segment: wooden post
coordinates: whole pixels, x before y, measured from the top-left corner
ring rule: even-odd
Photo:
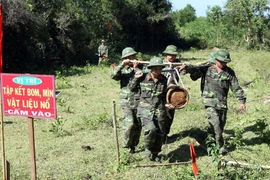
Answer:
[[[10,180],[10,165],[9,161],[6,160],[6,164],[5,162],[6,166],[6,180]]]
[[[186,162],[177,162],[173,163],[159,164],[161,163],[157,164],[138,164],[133,166],[134,168],[137,167],[150,167],[165,166],[171,166],[176,165],[189,164],[192,162],[190,161]]]
[[[1,138],[2,154],[2,166],[3,180],[6,180],[6,165],[5,154],[5,150],[4,135],[4,122],[3,118],[2,105],[2,97],[0,97],[0,105],[1,121]]]
[[[34,130],[34,118],[29,117],[28,120],[28,124],[29,136],[30,152],[31,160],[30,158],[31,162],[31,180],[36,180],[36,162],[35,151],[35,147]]]
[[[113,120],[114,132],[116,144],[117,158],[118,168],[120,164],[120,155],[119,148],[118,135],[117,131],[116,118],[115,105],[116,107],[115,102],[114,100],[113,103]]]
[[[246,163],[237,162],[233,161],[224,161],[222,162],[226,165],[229,165],[243,167],[254,169],[259,168],[266,169],[270,169],[270,166],[255,165],[250,164]]]

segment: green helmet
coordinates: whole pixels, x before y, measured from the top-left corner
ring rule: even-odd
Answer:
[[[208,57],[209,64],[210,63],[211,63],[215,64],[216,62],[215,57],[214,57],[217,52],[218,51],[215,51],[211,53]]]
[[[51,38],[49,38],[48,41],[49,42],[53,41],[53,39]]]
[[[153,57],[150,61],[149,65],[146,67],[150,69],[152,67],[156,66],[160,66],[164,68],[166,66],[163,64],[163,60],[161,58],[154,56],[156,57]]]
[[[215,52],[217,53],[214,55],[214,58],[218,60],[219,61],[228,63],[232,61],[231,60],[229,52],[226,50],[222,49]]]
[[[122,59],[132,55],[138,54],[137,53],[134,49],[130,47],[125,47],[127,48],[123,49],[122,54],[122,58],[121,56]]]
[[[104,41],[106,40],[101,40],[102,43],[106,42]]]
[[[178,54],[177,49],[177,47],[173,45],[168,45],[164,51],[162,52],[165,54],[177,55]]]

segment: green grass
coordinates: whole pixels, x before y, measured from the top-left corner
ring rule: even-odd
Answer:
[[[113,100],[115,99],[118,124],[118,131],[120,147],[122,138],[121,125],[122,114],[119,105],[119,82],[112,80],[109,75],[112,68],[108,67],[87,66],[82,68],[76,67],[58,73],[56,80],[56,88],[63,91],[57,98],[58,120],[34,119],[35,133],[37,179],[46,180],[78,180],[89,174],[95,179],[122,179],[127,180],[132,179],[159,180],[194,179],[190,164],[186,165],[155,167],[133,167],[138,164],[155,164],[143,158],[143,138],[140,142],[136,154],[131,155],[124,149],[120,149],[120,167],[117,167],[115,140],[112,119]],[[239,103],[232,93],[229,94],[229,106],[228,117],[224,135],[227,143],[231,145],[230,154],[222,158],[232,161],[235,159],[240,162],[256,165],[270,165],[269,147],[270,135],[269,103],[264,104],[263,97],[270,94],[269,86],[270,74],[268,67],[270,67],[269,52],[231,51],[232,62],[228,65],[233,67],[241,84],[251,80],[255,81],[244,88],[247,96],[247,113],[239,113]],[[179,161],[184,162],[190,161],[189,146],[190,141],[195,142],[195,150],[197,154],[197,163],[200,173],[198,179],[207,179],[211,180],[220,179],[268,179],[270,175],[270,170],[249,169],[240,167],[228,167],[218,170],[218,166],[201,146],[197,145],[195,138],[201,137],[203,140],[208,123],[205,119],[205,110],[201,103],[199,81],[191,81],[188,75],[181,77],[190,95],[189,104],[183,109],[177,110],[171,132],[172,137],[169,144],[163,146],[161,154],[165,157],[163,163]],[[11,179],[24,180],[31,179],[28,121],[26,117],[4,117],[6,159],[10,162],[11,167],[10,171]],[[210,51],[196,51],[194,52],[183,52],[182,57],[207,57]],[[89,151],[82,148],[82,144],[92,147]],[[195,64],[201,60],[187,62]]]

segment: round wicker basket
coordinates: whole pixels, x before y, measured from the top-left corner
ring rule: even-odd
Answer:
[[[189,100],[189,95],[186,89],[174,84],[170,84],[167,89],[166,98],[167,103],[169,103],[175,106],[176,109],[180,109],[184,107],[188,104]]]

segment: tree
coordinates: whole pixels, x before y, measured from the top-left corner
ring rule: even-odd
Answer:
[[[183,38],[189,42],[189,45],[198,48],[203,49],[208,47],[212,45],[213,43],[211,40],[215,41],[215,32],[214,27],[210,25],[205,17],[200,17],[193,21],[188,23],[187,22],[185,26],[181,28],[180,35],[181,33],[181,38]]]
[[[196,16],[196,10],[189,4],[187,4],[187,5],[184,9],[176,11],[172,13],[172,18],[176,27],[178,30],[182,27],[187,23],[194,21],[197,17]]]
[[[3,72],[29,72],[32,67],[37,70],[38,67],[42,67],[41,60],[42,56],[42,51],[39,45],[37,40],[40,38],[39,29],[42,28],[42,24],[37,17],[32,14],[29,10],[29,5],[28,7],[24,0],[11,0],[7,1],[2,1],[3,7],[3,29],[4,33],[3,40]]]
[[[245,28],[246,32],[243,36],[249,48],[252,46],[251,42],[254,41],[255,34],[258,35],[255,31],[259,32],[263,31],[264,28],[261,22],[262,22],[262,18],[263,14],[270,8],[267,5],[267,0],[228,0],[225,7],[228,12],[229,16],[233,19],[238,28]],[[260,24],[259,28],[257,27],[256,26],[259,21],[259,25]]]
[[[169,13],[171,8],[171,3],[165,0],[141,0],[135,1],[131,0],[123,1],[119,0],[115,1],[107,0],[103,0],[103,7],[106,13],[113,17],[114,21],[118,23],[119,30],[113,33],[113,37],[121,39],[120,41],[118,40],[117,42],[121,42],[122,48],[126,46],[132,46],[139,50],[148,49],[153,49],[157,47],[164,46],[163,43],[166,42],[166,38],[163,37],[168,37],[168,31],[167,26],[170,21],[170,17]]]
[[[210,23],[211,24],[216,27],[216,44],[218,47],[219,43],[219,35],[221,20],[223,15],[221,7],[216,5],[211,8],[212,7],[208,6],[207,13],[207,19]]]

